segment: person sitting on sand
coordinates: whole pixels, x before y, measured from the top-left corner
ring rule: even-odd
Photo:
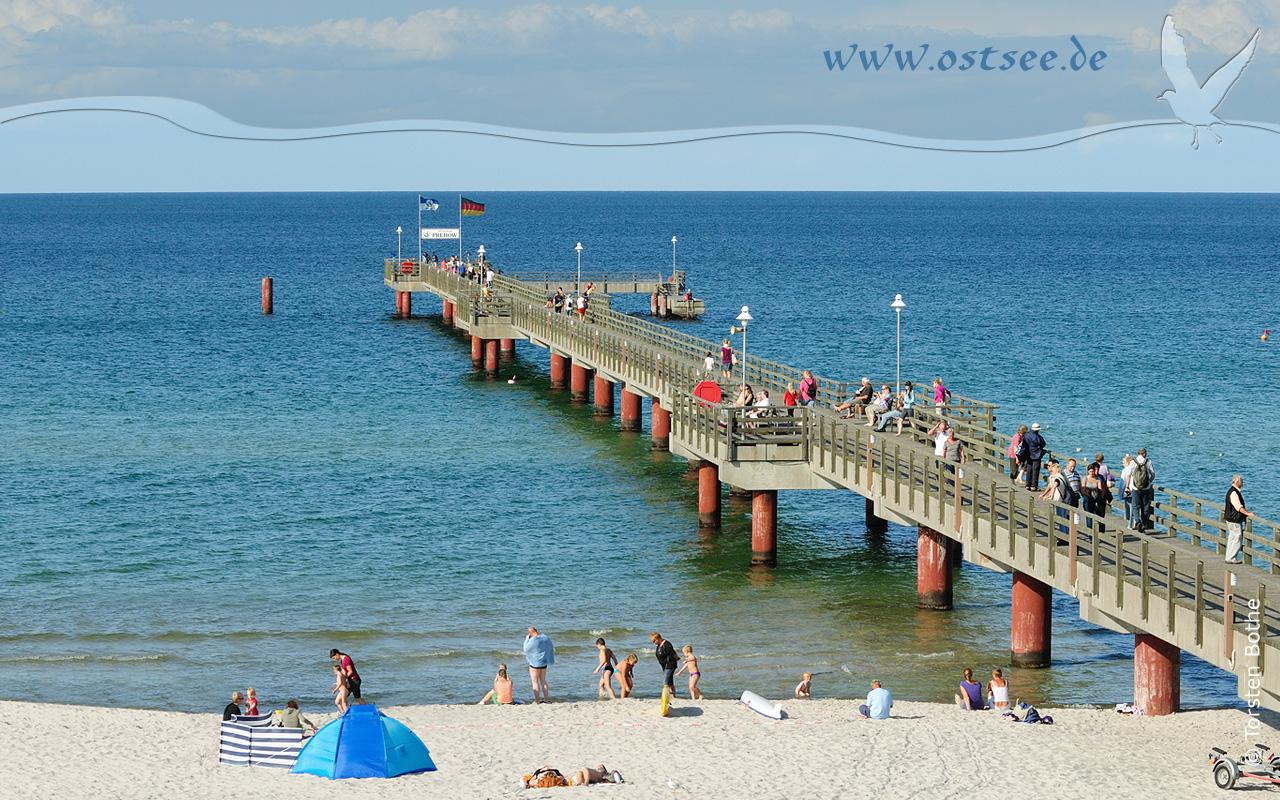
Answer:
[[[291,699],[286,702],[286,706],[281,715],[281,727],[303,729],[304,725],[310,728],[311,734],[315,734],[317,730],[316,726],[308,719],[302,716],[298,704],[296,700]]]
[[[233,716],[241,716],[242,712],[239,704],[243,701],[244,696],[241,692],[235,691],[232,695],[232,701],[224,709],[222,721],[230,721]]]
[[[623,661],[618,664],[619,670],[617,675],[620,688],[620,697],[625,698],[629,696],[634,687],[633,669],[638,662],[638,656],[633,653],[627,656]]]
[[[796,686],[794,694],[799,698],[811,698],[811,690],[812,674],[805,671],[801,682]]]
[[[509,679],[505,664],[501,664],[494,679],[493,688],[478,704],[483,705],[490,702],[497,704],[514,704],[513,691],[513,682]]]
[[[889,691],[883,688],[879,680],[873,680],[865,703],[859,706],[859,716],[863,718],[881,720],[890,718],[890,710],[893,705],[893,699]]]
[[[1010,707],[1008,687],[1007,681],[1002,678],[1002,671],[999,667],[993,670],[991,681],[988,684],[988,702],[991,707],[997,709],[1006,709]]]
[[[958,706],[970,711],[981,710],[986,710],[983,700],[981,683],[973,681],[972,669],[967,668],[963,669],[963,679],[960,684],[960,693],[954,696],[955,701]]]
[[[608,769],[602,764],[592,767],[585,767],[577,771],[571,781],[571,785],[576,786],[581,786],[599,783],[609,783],[613,782]]]

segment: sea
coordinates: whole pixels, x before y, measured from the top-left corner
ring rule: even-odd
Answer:
[[[554,640],[553,698],[594,701],[597,636],[620,656],[637,653],[637,694],[656,697],[662,678],[647,637],[652,630],[696,651],[707,696],[733,698],[745,690],[784,699],[808,670],[817,696],[858,697],[878,678],[900,699],[949,702],[965,667],[982,677],[1003,666],[1017,697],[1041,704],[1107,705],[1132,699],[1132,638],[1082,623],[1074,599],[1054,593],[1051,669],[1009,670],[1010,577],[967,565],[956,573],[954,611],[916,609],[914,528],[868,532],[862,498],[843,491],[779,493],[777,568],[750,566],[750,501],[726,497],[721,530],[699,530],[695,483],[683,462],[548,387],[547,353],[523,342],[496,381],[471,367],[468,341],[441,323],[439,301],[418,295],[411,320],[397,318],[382,259],[418,251],[416,193],[0,195],[0,698],[210,712],[250,685],[269,709],[292,699],[317,712],[332,701],[331,647],[353,656],[369,698],[383,705],[476,702],[501,662],[511,667],[519,696],[530,696],[520,648],[529,624]],[[1245,501],[1263,517],[1280,520],[1280,401],[1276,365],[1280,331],[1280,199],[1270,195],[863,193],[467,193],[486,213],[462,219],[462,252],[485,251],[502,270],[573,272],[581,242],[582,271],[669,272],[674,262],[709,309],[701,320],[663,323],[717,342],[749,305],[749,353],[833,377],[892,382],[898,362],[894,295],[902,294],[901,369],[905,380],[941,379],[955,393],[998,403],[999,430],[1039,421],[1052,448],[1118,462],[1145,445],[1161,483],[1220,502],[1234,473],[1243,474]],[[1183,707],[1238,706],[1234,678],[1184,654]],[[442,209],[422,214],[424,227],[454,227],[453,192],[434,188]],[[649,298],[617,296],[615,309],[646,315]],[[260,282],[273,277],[275,314],[260,313]]]

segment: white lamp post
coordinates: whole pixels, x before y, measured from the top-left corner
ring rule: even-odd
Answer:
[[[483,266],[485,259],[485,249],[483,245],[480,245],[478,249],[478,255],[481,265]]]
[[[672,272],[673,280],[676,272],[676,245],[677,239],[674,235],[671,240],[672,245],[673,263]]]
[[[891,305],[895,311],[897,319],[897,391],[900,395],[901,389],[901,312],[906,306],[902,299],[902,294],[896,294],[895,299]]]
[[[747,329],[748,323],[754,319],[750,314],[748,306],[743,305],[740,313],[735,319],[741,323],[741,329],[743,336],[743,344],[742,349],[743,353],[742,366],[742,382],[745,386],[747,382],[746,378],[747,372]]]
[[[401,261],[401,241],[402,227],[398,226],[396,230],[397,236],[397,262]]]
[[[577,242],[575,249],[577,253],[577,279],[575,285],[575,294],[580,294],[581,270],[581,253],[583,249],[581,242]]]

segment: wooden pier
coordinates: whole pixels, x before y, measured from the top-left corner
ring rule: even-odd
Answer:
[[[397,290],[397,310],[408,314],[410,292],[438,295],[445,319],[472,337],[472,355],[496,375],[499,343],[526,340],[551,352],[551,385],[564,386],[567,374],[576,399],[585,401],[593,383],[597,413],[613,413],[614,384],[620,385],[623,430],[640,428],[642,399],[650,403],[652,446],[686,458],[699,469],[699,523],[718,526],[722,483],[752,492],[752,563],[776,562],[776,494],[788,490],[848,490],[866,497],[869,527],[889,521],[918,527],[918,597],[921,608],[950,609],[954,557],[987,569],[1012,574],[1011,663],[1038,668],[1051,663],[1051,597],[1054,590],[1073,596],[1085,621],[1135,637],[1135,703],[1154,716],[1178,710],[1181,651],[1186,651],[1237,676],[1239,696],[1251,706],[1280,710],[1280,610],[1267,601],[1280,595],[1280,524],[1253,517],[1245,522],[1243,565],[1224,564],[1226,536],[1222,505],[1155,485],[1155,531],[1132,531],[1114,509],[1102,517],[1045,499],[1010,481],[1006,454],[1010,439],[995,430],[996,405],[954,395],[944,408],[918,401],[909,434],[874,433],[856,420],[841,419],[831,408],[851,397],[858,384],[819,377],[816,408],[786,407],[780,401],[787,382],[800,382],[801,370],[738,353],[748,384],[768,390],[780,403],[766,410],[711,403],[692,395],[698,381],[722,379],[718,370],[703,371],[702,359],[719,345],[609,309],[608,301],[593,303],[584,321],[546,308],[546,284],[499,276],[487,300],[477,284],[450,272],[427,268],[408,276],[389,260],[384,282]],[[964,466],[940,458],[923,432],[941,416],[953,424],[969,455]]]

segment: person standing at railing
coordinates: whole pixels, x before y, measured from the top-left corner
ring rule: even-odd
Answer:
[[[1040,423],[1033,423],[1030,430],[1023,436],[1023,446],[1025,450],[1025,460],[1026,488],[1032,491],[1038,491],[1042,458],[1047,450],[1047,445],[1040,432],[1041,428]]]
[[[563,313],[566,298],[561,287],[558,287],[554,296],[553,297],[553,308],[556,313]]]
[[[1254,516],[1254,513],[1246,509],[1241,492],[1243,481],[1242,476],[1237,474],[1232,477],[1231,484],[1226,496],[1223,518],[1226,524],[1227,538],[1225,559],[1227,564],[1243,564],[1245,560],[1241,556],[1243,537],[1243,526],[1246,518]]]
[[[1022,446],[1023,439],[1028,430],[1027,426],[1021,425],[1017,430],[1012,438],[1007,452],[1007,456],[1009,460],[1009,473],[1011,480],[1016,483],[1023,469],[1022,453],[1024,452]]]
[[[790,407],[797,405],[797,394],[794,382],[789,381],[786,385],[784,393],[784,405]]]

